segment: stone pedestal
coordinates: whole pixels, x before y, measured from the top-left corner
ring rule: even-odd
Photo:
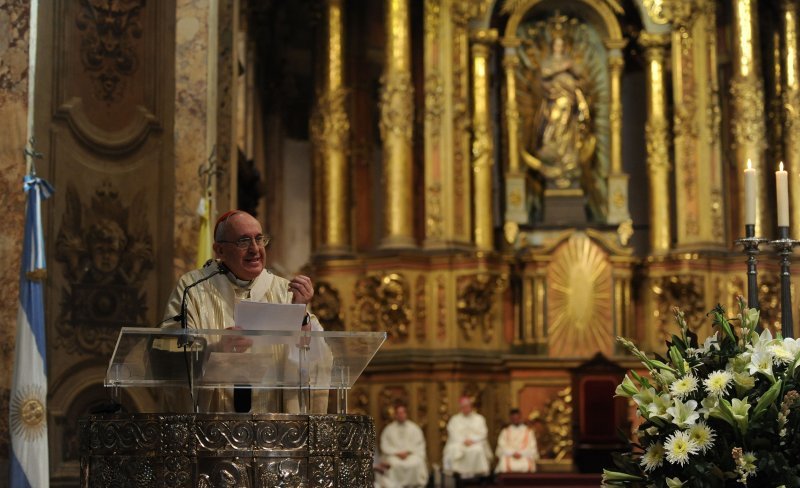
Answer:
[[[544,203],[543,224],[548,225],[569,226],[583,224],[587,223],[586,206],[586,198],[584,192],[579,188],[572,189],[546,189],[544,193]]]

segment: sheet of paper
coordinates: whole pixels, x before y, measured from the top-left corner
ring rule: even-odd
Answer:
[[[284,304],[248,301],[237,302],[234,312],[234,321],[236,326],[250,330],[271,330],[299,332],[306,312],[306,306],[302,304]]]

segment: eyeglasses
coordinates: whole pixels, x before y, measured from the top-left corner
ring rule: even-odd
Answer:
[[[248,249],[253,241],[257,247],[265,247],[270,242],[271,238],[270,236],[259,235],[252,237],[242,237],[235,241],[220,240],[216,242],[223,243],[227,243],[234,244],[240,249]]]

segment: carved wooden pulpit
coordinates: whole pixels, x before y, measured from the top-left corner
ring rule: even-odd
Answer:
[[[385,332],[293,332],[222,330],[166,330],[143,328],[123,328],[110,362],[105,383],[119,399],[119,387],[156,387],[165,398],[189,399],[193,413],[115,413],[89,416],[81,421],[81,487],[131,486],[144,487],[325,487],[372,488],[375,427],[369,416],[347,414],[346,394],[386,338]],[[256,412],[256,401],[252,413],[230,413],[207,411],[209,405],[229,394],[234,386],[251,388],[253,397],[276,395],[296,399],[297,413]],[[331,390],[336,391],[336,414],[313,413],[315,394]],[[231,335],[246,335],[253,343],[245,353],[223,352],[220,344]]]

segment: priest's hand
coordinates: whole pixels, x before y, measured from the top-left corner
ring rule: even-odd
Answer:
[[[243,353],[252,345],[252,341],[249,337],[229,335],[224,335],[221,342],[223,352]],[[229,327],[225,330],[242,330],[242,327]]]
[[[310,278],[304,275],[298,275],[291,280],[289,284],[289,290],[293,292],[292,303],[297,304],[309,304],[314,294],[314,290],[312,282]]]

